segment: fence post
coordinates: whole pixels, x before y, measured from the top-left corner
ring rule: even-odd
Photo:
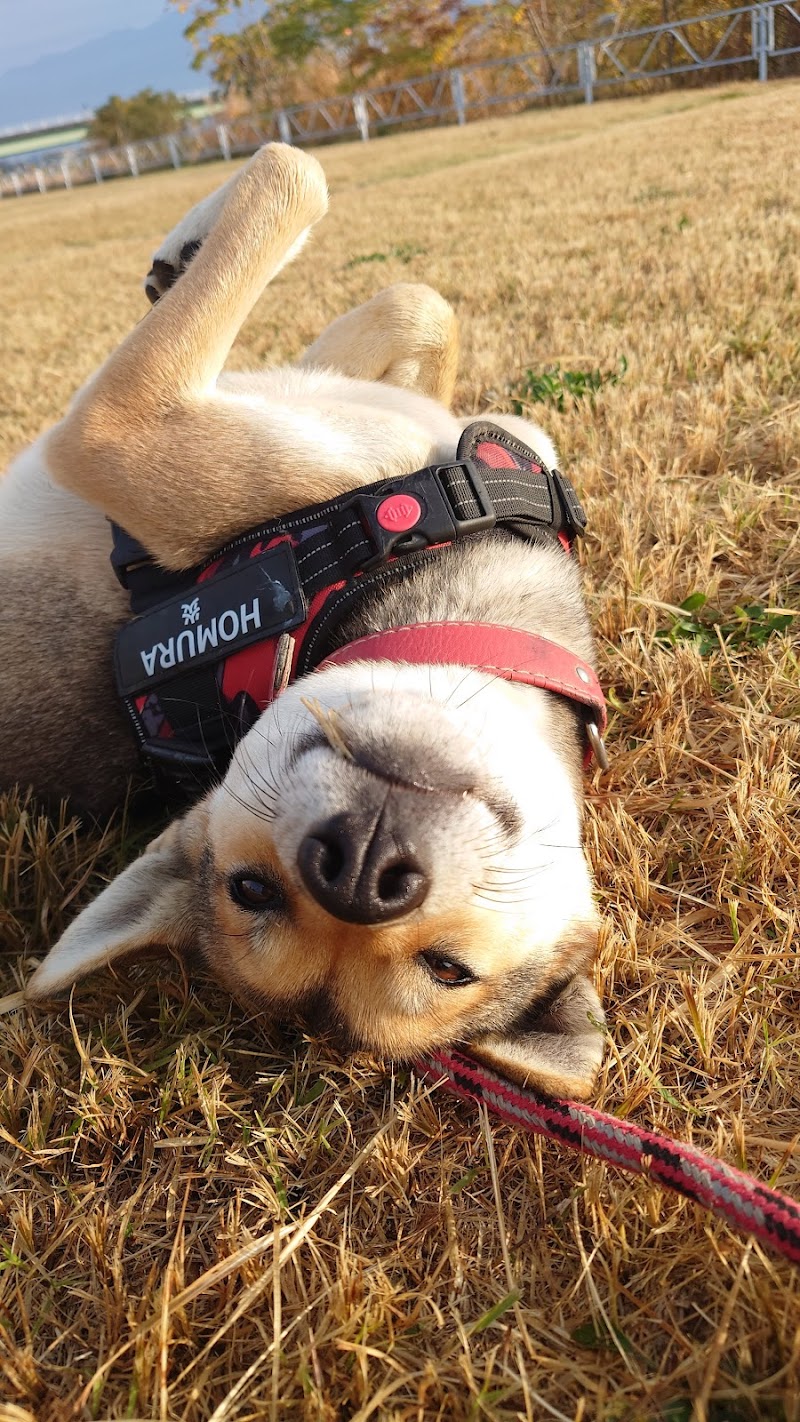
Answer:
[[[773,54],[776,46],[775,39],[775,6],[772,4],[765,4],[764,6],[766,25],[766,49],[769,54]],[[767,77],[765,64],[765,79]]]
[[[12,182],[14,187],[16,196],[22,196],[22,187],[19,173],[14,169],[11,173]]]
[[[61,161],[61,169],[63,177],[65,189],[72,189],[72,182],[70,173],[68,160],[65,156]]]
[[[139,171],[135,152],[134,145],[130,144],[125,146],[125,151],[130,171],[132,176],[139,176]]]
[[[179,146],[175,135],[169,135],[166,141],[173,167],[176,169],[181,166],[181,156]]]
[[[230,140],[227,127],[223,122],[216,126],[217,135],[222,156],[225,161],[230,161],[231,157],[231,149]]]
[[[450,82],[453,105],[456,113],[458,125],[463,125],[466,121],[466,106],[464,82],[462,71],[458,69],[450,70]]]
[[[291,144],[292,140],[291,127],[288,115],[284,110],[279,110],[277,114],[277,122],[280,139],[284,144]]]
[[[96,183],[101,183],[103,180],[102,172],[98,156],[93,152],[90,156],[90,161]]]
[[[578,71],[578,80],[583,90],[584,100],[587,104],[593,103],[594,96],[593,91],[593,85],[596,78],[596,69],[594,45],[590,42],[582,41],[577,45]]]
[[[46,193],[46,183],[44,171],[40,168],[35,168],[35,177],[40,193]]]
[[[354,115],[362,141],[367,141],[369,138],[369,123],[366,100],[363,94],[356,94],[353,99],[353,107]]]
[[[775,44],[774,33],[774,9],[772,5],[761,3],[756,6],[751,15],[752,39],[752,54],[758,65],[758,78],[760,82],[766,82],[768,78],[768,56],[774,49]]]

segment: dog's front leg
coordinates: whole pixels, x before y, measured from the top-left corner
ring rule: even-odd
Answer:
[[[222,209],[191,265],[103,366],[47,440],[46,459],[53,478],[128,528],[169,566],[190,563],[219,537],[243,527],[253,515],[254,491],[290,461],[319,460],[318,444],[306,449],[286,411],[216,389],[216,380],[239,328],[267,283],[300,249],[310,229],[328,208],[324,174],[315,159],[295,148],[271,144],[257,154],[228,189]]]

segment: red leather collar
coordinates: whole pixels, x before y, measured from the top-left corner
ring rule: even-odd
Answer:
[[[602,766],[605,760],[602,737],[607,721],[606,704],[600,684],[593,668],[566,648],[543,637],[510,626],[465,622],[435,622],[411,624],[362,637],[338,649],[325,658],[318,669],[360,661],[385,661],[427,665],[456,665],[485,671],[509,681],[535,686],[553,692],[585,706],[591,714],[587,727],[587,746],[583,764],[588,768],[594,754]]]

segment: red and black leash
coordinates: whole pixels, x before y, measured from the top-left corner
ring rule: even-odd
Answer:
[[[510,1082],[460,1052],[440,1049],[421,1058],[417,1067],[428,1079],[445,1080],[450,1090],[461,1097],[483,1103],[510,1123],[635,1174],[648,1177],[698,1203],[793,1262],[800,1265],[800,1203],[698,1149],[574,1101],[546,1097]]]

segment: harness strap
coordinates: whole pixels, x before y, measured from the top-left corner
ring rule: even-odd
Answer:
[[[201,564],[184,572],[168,573],[125,531],[115,527],[112,564],[137,616],[119,632],[115,646],[115,678],[143,754],[161,768],[162,787],[202,788],[203,778],[224,772],[236,744],[290,680],[315,669],[326,655],[343,617],[380,583],[404,578],[417,562],[468,536],[499,528],[529,541],[568,552],[585,527],[585,516],[570,481],[512,435],[491,423],[476,422],[461,433],[455,460],[351,491],[334,499],[281,516],[230,541]],[[605,723],[601,691],[591,668],[578,669],[573,654],[519,631],[463,624],[456,642],[447,628],[435,642],[431,629],[413,632],[420,645],[413,656],[406,636],[393,645],[393,660],[441,660],[483,666],[510,679],[545,687],[588,709],[585,735],[602,763],[604,755],[597,728]]]
[[[463,431],[454,462],[428,466],[410,475],[362,487],[325,502],[276,518],[230,541],[196,568],[177,573],[161,569],[145,548],[116,524],[111,562],[117,578],[130,594],[132,612],[141,614],[192,583],[209,579],[233,559],[272,547],[280,539],[295,547],[299,581],[309,599],[323,588],[381,566],[391,558],[443,544],[502,525],[523,536],[534,535],[560,541],[567,549],[586,528],[585,514],[569,479],[558,470],[553,470],[511,434],[491,424],[475,423]]]

